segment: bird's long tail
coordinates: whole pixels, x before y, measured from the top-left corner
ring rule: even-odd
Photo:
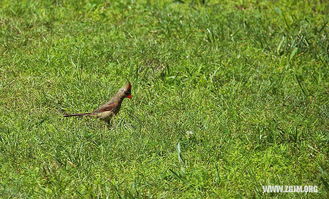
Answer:
[[[68,114],[64,115],[64,117],[68,117],[79,116],[86,116],[94,114],[92,113],[79,113],[77,114]]]

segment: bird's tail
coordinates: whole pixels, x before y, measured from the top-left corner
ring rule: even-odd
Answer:
[[[77,114],[68,114],[64,115],[64,117],[68,117],[79,116],[85,116],[92,115],[92,113],[79,113]]]

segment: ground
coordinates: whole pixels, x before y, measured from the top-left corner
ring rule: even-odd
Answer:
[[[0,195],[4,198],[272,198],[326,198],[329,194],[329,28],[328,20],[329,6],[328,1],[257,1],[253,0],[237,1],[216,1],[200,0],[132,1],[71,0],[19,1],[1,0],[0,5],[0,99]],[[62,114],[92,111],[105,102],[128,80],[133,84],[133,99],[124,101],[120,112],[110,129],[101,121],[85,118],[64,118]],[[262,185],[311,185],[318,186],[319,193],[263,193]]]

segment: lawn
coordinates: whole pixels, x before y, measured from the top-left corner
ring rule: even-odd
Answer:
[[[168,0],[162,1],[144,0],[115,1],[95,0],[72,1],[68,0],[21,1],[1,0],[0,8],[0,198],[324,198],[329,197],[329,2],[320,0],[308,1],[259,1]],[[80,118],[63,118],[64,113],[90,112],[106,101],[127,81],[131,81],[133,98],[124,100],[120,112],[113,121],[113,125],[110,129],[101,121],[86,117]],[[263,193],[262,185],[313,185],[318,187],[319,193]]]

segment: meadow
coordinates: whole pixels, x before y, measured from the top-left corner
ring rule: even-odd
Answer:
[[[1,0],[0,8],[0,198],[325,198],[329,196],[329,2],[321,0],[307,1],[288,0],[276,1],[243,0],[239,1],[189,0],[120,0],[116,1],[96,0],[75,1],[71,0],[19,1]],[[108,128],[102,121],[88,118],[63,118],[64,113],[90,112],[106,101],[127,81],[132,83],[132,99],[125,100],[112,128]],[[319,193],[263,193],[262,185],[317,185]]]

